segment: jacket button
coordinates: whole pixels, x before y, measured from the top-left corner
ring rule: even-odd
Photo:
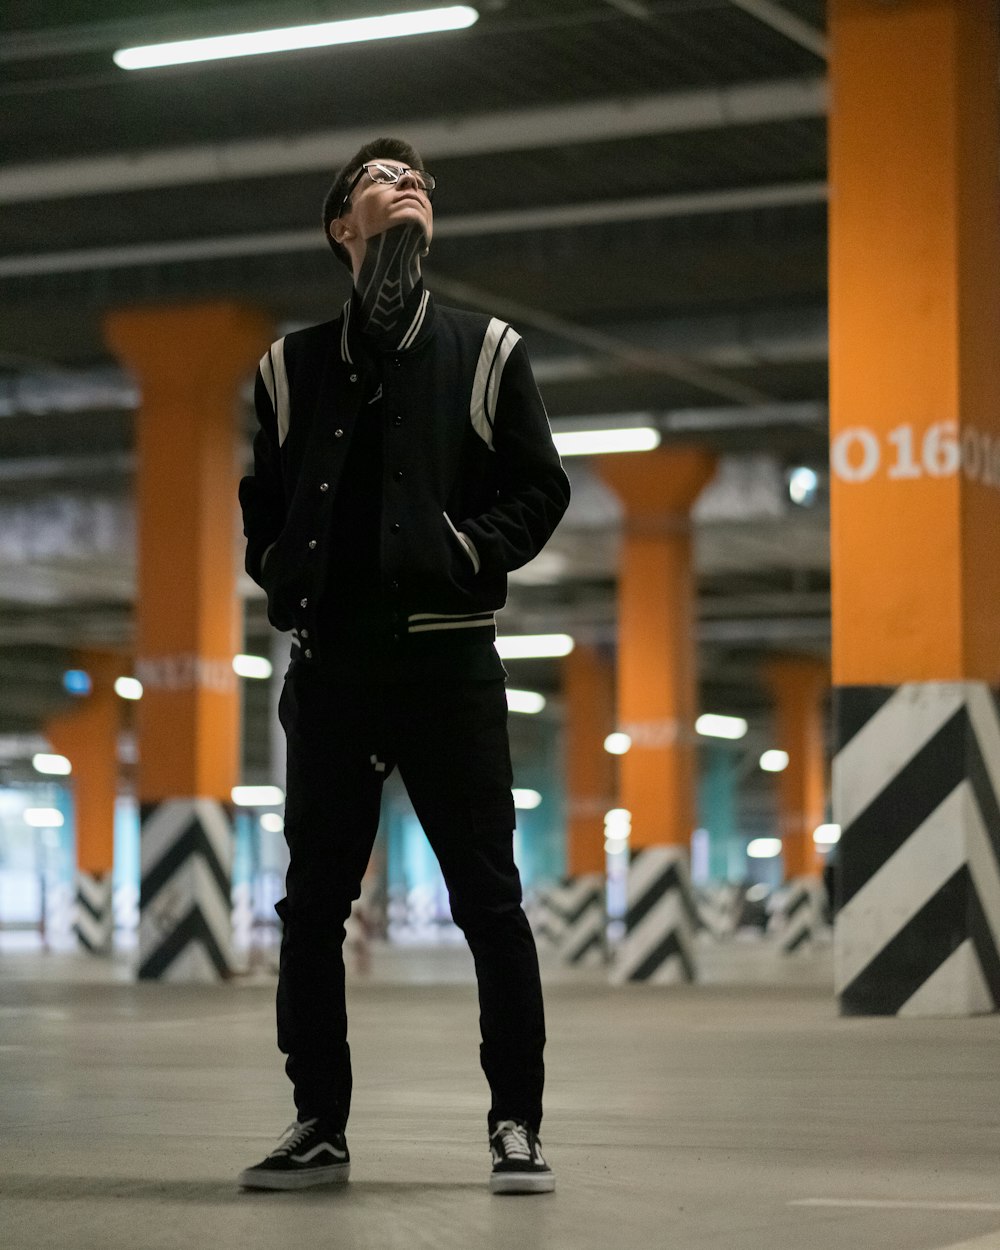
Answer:
[[[305,659],[312,658],[312,650],[307,648],[304,652]]]
[[[329,484],[326,482],[321,483],[319,488],[321,492],[327,492],[329,488]]]
[[[349,379],[351,383],[356,383],[358,380],[358,373],[352,373]]]
[[[397,426],[401,425],[403,420],[402,416],[397,414],[393,419],[393,425]]]
[[[399,581],[394,578],[391,582],[391,588],[396,592],[399,588]]]
[[[342,428],[339,428],[334,431],[334,438],[341,438],[344,432]]]
[[[396,356],[393,362],[396,369],[402,368],[402,361],[400,357]]]
[[[310,550],[315,549],[317,545],[317,540],[314,539],[309,541],[308,546]]]
[[[399,532],[401,528],[401,524],[398,522],[393,522],[390,527],[391,532],[395,533]]]
[[[302,598],[300,601],[300,607],[305,608],[308,606],[308,598]]]
[[[402,480],[404,475],[402,470],[396,470],[393,475],[394,479],[398,481]]]
[[[303,639],[308,638],[309,634],[307,629],[303,628],[300,632],[300,635]]]

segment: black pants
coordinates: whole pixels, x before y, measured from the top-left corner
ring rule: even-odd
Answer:
[[[357,899],[378,826],[382,784],[396,765],[443,872],[455,923],[462,929],[474,957],[479,990],[482,1066],[492,1094],[489,1122],[520,1117],[538,1129],[542,1113],[544,1016],[536,950],[521,904],[521,885],[512,850],[514,814],[503,680],[356,686],[324,679],[294,664],[285,680],[279,710],[288,743],[285,833],[290,852],[285,898],[276,906],[284,925],[277,997],[278,1046],[284,1054],[300,1119],[318,1115],[343,1128],[349,1116],[352,1085],[342,949],[352,902]]]

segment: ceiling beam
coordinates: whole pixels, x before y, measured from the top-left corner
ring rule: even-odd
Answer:
[[[828,43],[824,33],[788,11],[773,0],[729,0],[733,6],[740,9],[807,50],[824,60],[828,60]]]
[[[430,160],[665,134],[824,116],[827,99],[825,81],[818,77],[625,98],[617,97],[580,103],[456,117],[392,122],[374,120],[364,127],[167,149],[151,150],[13,166],[0,171],[0,203],[29,202],[97,194],[110,194],[149,188],[257,178],[337,168],[376,133],[402,133]]]
[[[435,238],[488,235],[601,224],[609,222],[689,216],[824,203],[827,197],[827,184],[817,181],[621,200],[442,217],[435,220]],[[321,232],[316,226],[307,229],[182,240],[173,240],[56,252],[30,253],[0,257],[0,278],[13,278],[259,255],[274,255],[325,249]]]

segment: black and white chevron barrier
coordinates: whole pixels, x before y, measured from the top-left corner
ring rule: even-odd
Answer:
[[[698,920],[698,928],[717,941],[722,941],[732,937],[737,930],[742,902],[740,887],[729,884],[705,886],[694,891]]]
[[[612,970],[614,983],[639,982],[666,984],[695,981],[697,975],[694,954],[694,935],[699,923],[696,905],[690,885],[687,852],[683,847],[662,846],[639,849],[633,852],[628,869],[626,911],[623,936],[616,950]]]
[[[557,901],[562,913],[563,927],[559,943],[560,956],[565,963],[579,966],[604,964],[607,958],[605,880],[603,874],[583,874],[565,882],[557,896]]]
[[[112,875],[110,871],[103,874],[95,874],[79,871],[77,875],[77,883],[73,929],[80,948],[90,954],[105,955],[111,951],[114,922],[114,913],[112,903]]]
[[[917,683],[893,687],[846,687],[837,692],[838,747],[833,768],[834,818],[842,827],[836,870],[835,981],[843,1014],[966,1015],[995,1011],[1000,1004],[1000,713],[995,692],[982,683]]]
[[[823,919],[823,903],[825,892],[821,878],[809,877],[799,877],[785,884],[776,894],[768,916],[767,932],[774,940],[782,953],[791,955],[810,949],[820,937],[826,935],[827,929]]]
[[[548,951],[555,952],[560,950],[565,926],[561,897],[563,888],[562,884],[550,884],[539,887],[525,909],[536,943],[540,951]]]
[[[139,935],[139,978],[184,981],[215,981],[233,972],[230,883],[233,853],[233,823],[225,804],[211,799],[175,799],[141,807]]]

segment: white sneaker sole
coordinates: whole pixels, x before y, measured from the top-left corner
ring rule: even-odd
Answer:
[[[258,1190],[298,1190],[316,1186],[343,1183],[349,1179],[350,1169],[350,1162],[309,1170],[280,1172],[249,1168],[240,1173],[238,1180],[240,1188]]]
[[[491,1174],[490,1183],[491,1192],[497,1194],[528,1194],[553,1192],[555,1188],[555,1176],[550,1170],[542,1173],[532,1173],[504,1172]]]

